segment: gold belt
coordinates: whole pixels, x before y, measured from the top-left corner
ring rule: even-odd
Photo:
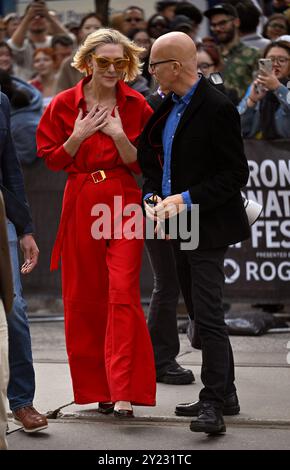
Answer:
[[[99,183],[103,181],[107,178],[106,174],[104,170],[98,170],[90,174],[91,178],[92,176],[93,181],[95,184]]]

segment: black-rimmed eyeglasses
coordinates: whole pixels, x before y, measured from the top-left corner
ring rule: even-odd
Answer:
[[[210,29],[213,31],[217,29],[219,29],[224,30],[229,22],[231,22],[235,19],[233,18],[228,18],[230,19],[220,21],[215,23],[213,22],[210,23]]]
[[[150,73],[154,73],[157,65],[172,62],[176,62],[180,64],[181,66],[181,64],[178,60],[174,59],[169,59],[165,60],[154,62],[149,63],[148,68],[148,69]]]
[[[203,71],[207,72],[209,69],[211,67],[215,65],[214,63],[207,63],[203,62],[205,63],[199,63],[197,64],[197,68],[201,70],[203,73]]]
[[[289,56],[288,58],[283,56],[267,56],[267,58],[271,60],[273,64],[277,63],[278,65],[283,66],[287,64],[290,60]]]

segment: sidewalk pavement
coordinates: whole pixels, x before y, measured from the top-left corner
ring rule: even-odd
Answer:
[[[209,442],[205,434],[196,434],[189,431],[190,418],[176,417],[173,411],[177,403],[197,400],[201,385],[200,374],[201,353],[192,349],[185,335],[180,335],[181,349],[178,360],[181,365],[192,370],[196,378],[195,384],[180,386],[158,384],[157,407],[134,407],[135,420],[121,424],[112,416],[104,416],[95,412],[97,404],[83,405],[67,404],[73,401],[69,370],[66,360],[62,321],[43,324],[36,323],[31,325],[37,386],[36,390],[35,407],[51,417],[48,430],[42,433],[34,434],[34,439],[20,431],[12,432],[18,428],[10,421],[10,434],[8,438],[10,449],[123,449],[228,449],[290,449],[290,363],[290,334],[270,334],[259,337],[231,337],[236,363],[236,383],[241,406],[241,414],[231,417],[226,417],[227,431],[224,439],[214,439]],[[58,412],[56,409],[67,405]]]

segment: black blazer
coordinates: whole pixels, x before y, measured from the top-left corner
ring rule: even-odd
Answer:
[[[25,193],[23,177],[20,165],[11,136],[10,129],[10,107],[8,99],[5,94],[0,93],[0,188],[3,194],[7,216],[15,226],[18,235],[22,235],[33,232],[33,228],[31,216]]]
[[[249,237],[250,230],[240,191],[247,183],[249,172],[242,141],[239,115],[236,109],[229,99],[220,92],[202,76],[198,86],[178,125],[172,145],[171,172],[171,180],[172,194],[178,194],[186,190],[190,191],[192,202],[199,205],[200,217],[200,236],[199,249],[214,248],[234,244]],[[144,176],[143,197],[148,193],[155,191],[161,196],[163,156],[162,133],[165,123],[174,103],[169,95],[149,120],[139,140],[138,153],[138,160]]]

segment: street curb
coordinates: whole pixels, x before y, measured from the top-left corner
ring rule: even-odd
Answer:
[[[279,419],[253,418],[246,416],[242,416],[228,417],[228,416],[224,418],[227,425],[231,425],[248,427],[246,426],[260,426],[269,427],[273,426],[278,427],[290,427],[290,419]],[[122,423],[136,423],[152,424],[150,423],[159,424],[166,423],[175,425],[184,423],[185,424],[190,422],[193,419],[189,417],[165,416],[154,416],[147,415],[140,417],[136,415],[133,419],[123,420]],[[115,417],[106,415],[106,416],[91,411],[89,412],[59,413],[56,420],[85,420],[99,422],[107,422],[119,424],[122,420],[117,420]]]

